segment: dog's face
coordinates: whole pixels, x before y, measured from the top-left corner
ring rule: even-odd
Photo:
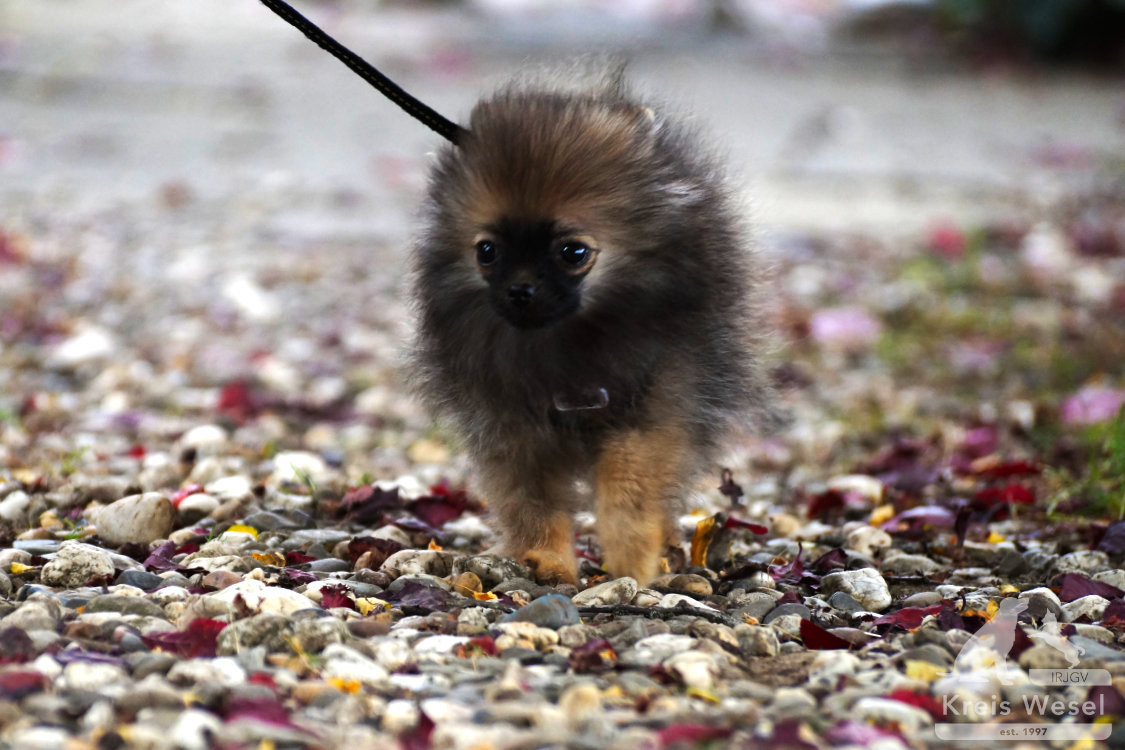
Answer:
[[[477,268],[488,287],[489,301],[497,314],[516,328],[527,329],[552,325],[574,314],[580,308],[584,281],[598,261],[599,249],[594,238],[555,219],[521,220],[505,219],[487,227],[475,237],[472,250]]]
[[[651,181],[651,155],[654,129],[651,111],[571,98],[547,96],[512,98],[502,97],[479,104],[472,117],[469,134],[456,150],[448,153],[434,188],[440,208],[435,225],[442,231],[429,247],[440,247],[440,272],[447,286],[479,315],[478,302],[511,327],[522,330],[545,329],[569,319],[622,286],[621,276],[627,273],[652,216],[642,192]]]

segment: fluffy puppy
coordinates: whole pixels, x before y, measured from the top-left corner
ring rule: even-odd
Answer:
[[[758,367],[760,331],[751,302],[758,281],[746,236],[716,159],[701,148],[693,132],[631,96],[618,77],[576,90],[557,84],[513,84],[476,104],[462,141],[439,151],[430,176],[423,231],[414,251],[413,294],[418,316],[414,358],[415,381],[424,400],[460,432],[476,468],[476,489],[489,504],[502,536],[501,552],[531,564],[541,579],[577,582],[571,517],[583,502],[582,486],[592,488],[605,569],[615,576],[632,576],[643,584],[655,577],[666,542],[674,538],[673,511],[689,486],[707,469],[720,438],[735,424],[763,408],[769,398]]]

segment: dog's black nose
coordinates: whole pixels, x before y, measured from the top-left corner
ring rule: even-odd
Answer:
[[[514,305],[521,308],[526,307],[531,303],[536,293],[536,289],[532,284],[522,283],[516,283],[508,287],[508,297],[510,302]]]

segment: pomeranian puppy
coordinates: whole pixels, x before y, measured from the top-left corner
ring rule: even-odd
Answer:
[[[769,396],[759,364],[761,332],[752,301],[758,281],[746,234],[717,159],[701,147],[693,132],[632,96],[618,74],[576,89],[557,82],[514,83],[474,106],[465,136],[438,153],[430,175],[423,230],[414,252],[413,293],[418,315],[413,368],[419,392],[435,413],[448,419],[464,439],[475,466],[475,489],[489,505],[503,539],[498,551],[529,564],[541,580],[578,582],[571,518],[592,489],[605,570],[615,576],[632,576],[643,585],[657,575],[666,543],[679,541],[673,520],[678,501],[708,467],[719,441],[734,425],[763,410]]]

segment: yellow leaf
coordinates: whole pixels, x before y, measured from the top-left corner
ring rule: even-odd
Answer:
[[[360,598],[355,599],[356,606],[361,615],[366,616],[372,612],[378,610],[389,610],[392,606],[385,601],[372,597]]]
[[[229,527],[226,531],[250,534],[255,538],[257,538],[259,533],[257,529],[249,525],[238,523],[240,524],[235,524]]]
[[[1021,592],[1019,588],[1010,584],[1004,584],[999,587],[1000,593],[1007,595],[1017,595]]]
[[[699,521],[692,538],[690,551],[691,565],[696,566],[704,566],[709,546],[715,534],[717,522],[713,516]]]
[[[987,615],[990,620],[994,617],[999,610],[999,604],[994,600],[990,600],[987,607],[986,612]]]
[[[498,596],[490,592],[473,592],[473,599],[480,601],[488,601],[497,600]]]
[[[994,531],[990,531],[987,540],[988,543],[995,544],[1005,541],[1005,537],[1003,535],[999,534]]]
[[[919,660],[906,660],[905,671],[907,677],[927,683],[931,683],[943,676],[945,672],[942,668],[930,663]]]
[[[689,687],[686,691],[687,695],[700,699],[713,704],[718,704],[722,701],[718,696],[710,691],[695,687]]]
[[[278,552],[267,552],[265,553],[252,553],[252,558],[266,565],[278,567],[284,567],[286,563],[284,555]]]
[[[15,575],[19,575],[34,570],[35,567],[16,562],[12,562],[10,565],[10,572]]]
[[[869,524],[878,526],[888,521],[896,515],[893,504],[884,504],[873,509],[869,519]]]
[[[361,683],[357,680],[338,677],[331,677],[326,681],[338,690],[345,693],[352,694],[359,692],[362,687]]]
[[[435,551],[439,551],[443,550],[443,547],[439,545],[432,539],[431,539],[428,545],[427,549]]]

